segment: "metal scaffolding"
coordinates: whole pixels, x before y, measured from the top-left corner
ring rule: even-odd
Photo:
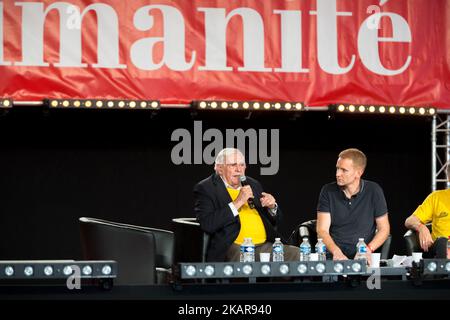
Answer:
[[[449,163],[450,165],[450,114],[446,113],[447,114],[437,114],[433,116],[432,123],[431,145],[432,149],[432,191],[440,189],[450,188],[450,183],[447,178],[446,173],[446,168]]]

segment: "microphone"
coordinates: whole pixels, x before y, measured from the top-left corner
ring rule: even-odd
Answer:
[[[239,177],[242,186],[244,186],[249,185],[247,181],[247,179],[245,175],[241,176],[240,175],[240,179]],[[249,201],[247,201],[250,208],[253,209],[255,208],[254,199],[253,197],[252,197],[247,200]]]

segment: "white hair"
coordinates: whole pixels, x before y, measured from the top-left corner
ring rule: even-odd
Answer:
[[[225,164],[225,161],[228,156],[235,154],[238,154],[243,157],[242,158],[246,159],[245,158],[243,154],[239,149],[233,148],[225,148],[221,150],[216,157],[215,162],[215,169],[217,172],[217,166]]]

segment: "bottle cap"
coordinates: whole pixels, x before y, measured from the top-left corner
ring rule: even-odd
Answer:
[[[364,241],[364,238],[360,238],[357,240],[361,241]]]

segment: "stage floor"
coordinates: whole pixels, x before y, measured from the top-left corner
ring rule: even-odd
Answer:
[[[195,284],[139,286],[113,286],[109,291],[96,286],[82,284],[81,289],[70,290],[63,285],[30,284],[12,285],[0,285],[0,300],[149,300],[218,300],[346,300],[433,300],[450,299],[450,278],[442,279],[424,280],[419,286],[410,280],[386,280],[380,282],[380,289],[369,289],[365,280],[358,283],[340,282],[307,282],[245,283],[211,284]]]

